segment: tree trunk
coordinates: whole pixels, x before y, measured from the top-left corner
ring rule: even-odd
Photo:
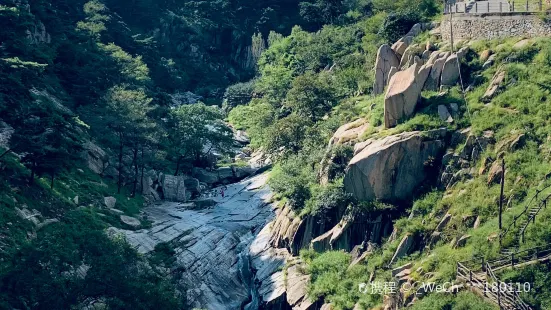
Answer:
[[[53,170],[51,173],[51,180],[50,187],[53,191],[54,188],[54,185],[55,173]]]
[[[144,150],[142,145],[141,152],[141,178],[140,187],[142,191],[142,194],[145,194],[143,193],[144,183],[144,171],[145,167],[144,154]],[[146,194],[148,194],[147,192]]]
[[[122,164],[123,156],[123,136],[122,132],[120,133],[119,134],[119,142],[118,167],[118,172],[117,193],[119,194],[121,193],[122,181],[122,170],[123,162]]]
[[[11,149],[7,149],[7,150],[3,152],[0,156],[0,159],[4,157],[6,155],[11,152]]]
[[[135,197],[137,188],[138,178],[138,163],[137,159],[138,153],[138,149],[136,146],[133,151],[133,155],[134,171],[135,175],[134,176],[133,188],[132,192],[131,197]]]
[[[34,181],[35,176],[36,164],[34,161],[31,166],[31,175],[29,181],[29,182],[31,185]]]
[[[174,176],[178,176],[179,172],[180,172],[180,168],[182,157],[183,156],[179,156],[178,158],[176,170]]]

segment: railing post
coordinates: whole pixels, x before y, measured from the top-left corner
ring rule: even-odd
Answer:
[[[515,268],[514,267],[514,253],[512,253],[511,256],[511,267]]]
[[[477,5],[478,7],[477,3],[479,2],[475,2],[475,12],[476,14],[478,12]]]
[[[512,5],[512,12],[516,11],[515,10],[515,4],[514,0],[513,0]]]
[[[466,8],[466,2],[464,2],[464,13],[467,13]]]
[[[527,13],[529,9],[528,7],[529,5],[528,0],[526,0],[526,9]]]
[[[542,11],[542,0],[539,0],[539,11]]]
[[[458,11],[457,9],[458,7],[457,3],[455,3],[455,13],[459,12]]]
[[[498,287],[497,291],[498,299],[498,305],[500,309],[500,310],[502,309],[501,300],[501,296],[500,291],[501,289],[499,284],[500,284],[498,280]]]
[[[472,278],[472,270],[469,269],[469,276],[470,286],[472,286],[473,279]]]
[[[502,2],[500,2],[499,5],[500,12],[502,12]]]
[[[490,8],[489,3],[490,3],[488,0],[487,5],[487,13],[490,13]]]

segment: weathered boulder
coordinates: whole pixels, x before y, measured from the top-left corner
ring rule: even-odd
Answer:
[[[437,226],[435,230],[435,231],[440,232],[446,227],[450,220],[451,220],[452,216],[451,214],[447,213],[442,219]]]
[[[406,255],[408,255],[413,248],[415,242],[415,238],[413,235],[407,234],[408,235],[404,236],[395,252],[395,253],[390,262],[389,265],[391,265],[395,262],[400,258]]]
[[[97,174],[103,174],[108,165],[108,155],[104,150],[94,143],[90,141],[83,144],[84,150],[82,156],[86,162],[89,169]]]
[[[502,85],[504,81],[506,76],[506,72],[502,70],[499,70],[493,77],[486,91],[482,97],[481,100],[484,102],[488,102],[494,97],[495,97],[502,88]]]
[[[386,128],[395,127],[400,120],[413,114],[425,82],[430,71],[432,65],[421,65],[417,63],[403,71],[400,71],[394,74],[391,79],[385,96],[385,107],[384,111],[385,125]]]
[[[201,189],[200,182],[198,179],[194,178],[187,178],[185,179],[184,180],[184,185],[186,189],[195,194],[199,194],[201,193]]]
[[[459,60],[457,54],[451,54],[446,60],[442,68],[440,84],[447,86],[452,86],[456,84],[459,78],[459,73],[458,62]]]
[[[484,63],[482,67],[482,69],[487,69],[493,65],[495,61],[496,55],[497,54],[492,54]]]
[[[375,66],[375,80],[373,88],[373,94],[375,95],[383,93],[386,86],[389,80],[388,76],[392,66],[397,68],[400,62],[398,58],[394,52],[389,45],[385,44],[379,48],[377,55]]]
[[[501,161],[494,161],[489,171],[487,180],[487,184],[490,185],[494,183],[500,183],[503,173],[502,164],[501,166]]]
[[[345,190],[353,195],[358,200],[374,200],[393,201],[409,199],[416,187],[428,177],[427,170],[425,164],[429,158],[438,158],[440,153],[444,151],[446,129],[426,132],[407,132],[387,137],[374,141],[353,157],[347,167],[344,182]]]
[[[121,222],[125,224],[134,228],[136,228],[140,226],[141,224],[139,220],[133,217],[131,217],[124,215],[120,215],[120,218]]]
[[[242,144],[246,144],[245,145],[250,143],[250,139],[248,135],[245,131],[239,130],[238,130],[234,132],[234,140]]]
[[[172,201],[183,202],[187,201],[185,182],[184,177],[181,176],[163,175],[161,182],[163,197],[165,200]]]
[[[112,197],[104,197],[104,203],[107,208],[112,209],[113,209],[117,201],[116,198]]]
[[[196,207],[195,209],[202,209],[209,208],[216,205],[217,203],[215,200],[207,198],[203,198],[205,199],[197,199],[193,201]]]
[[[438,108],[438,113],[441,120],[448,123],[452,123],[453,122],[453,118],[452,117],[446,106],[442,105],[439,105]]]
[[[338,247],[335,247],[336,243],[339,241],[347,243],[345,238],[342,238],[345,233],[347,232],[348,228],[352,225],[353,219],[348,217],[344,217],[337,225],[327,232],[316,238],[312,241],[312,248],[318,252],[321,252],[332,249],[348,249],[349,245],[347,244],[342,244]]]
[[[367,129],[370,126],[366,119],[361,118],[352,122],[345,124],[338,128],[336,132],[333,135],[329,142],[328,149],[334,146],[339,145],[350,143],[354,144],[359,138]]]
[[[401,58],[405,51],[411,43],[413,41],[413,37],[411,36],[407,36],[403,37],[392,45],[392,50],[394,51],[398,58],[402,59]]]
[[[459,247],[464,247],[469,239],[471,238],[471,235],[462,235],[464,236],[460,237],[455,246],[456,248]]]
[[[338,171],[340,173],[342,168],[346,166],[351,157],[352,154],[344,152],[335,152],[337,146],[344,145],[355,145],[362,135],[369,127],[369,123],[365,119],[361,118],[339,127],[330,140],[325,155],[320,164],[320,169],[318,174],[321,184],[326,184],[335,177]]]
[[[310,275],[305,274],[301,269],[305,269],[300,264],[296,264],[287,268],[286,285],[287,297],[286,295],[287,302],[290,306],[295,308],[299,306],[303,309],[309,302],[310,306],[313,303],[308,300],[307,293],[307,287],[310,281]]]
[[[201,182],[211,185],[218,182],[218,174],[214,172],[207,171],[203,169],[194,169],[193,174],[193,176],[199,180]]]
[[[424,86],[425,89],[435,91],[439,89],[440,85],[440,80],[443,68],[449,53],[442,54],[438,52],[433,52],[427,63],[432,64],[431,70],[428,76]]]

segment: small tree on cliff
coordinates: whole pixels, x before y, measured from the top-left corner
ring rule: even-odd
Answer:
[[[148,97],[143,89],[133,89],[126,85],[119,85],[110,89],[104,98],[109,113],[106,113],[104,120],[109,128],[114,131],[117,138],[118,156],[118,193],[120,193],[123,181],[123,159],[125,146],[134,145],[136,149],[140,148],[137,145],[142,142],[144,143],[148,140],[143,138],[146,133],[154,126],[154,122],[147,115],[152,109],[151,103],[152,99]],[[138,151],[134,152],[134,160],[136,160]]]

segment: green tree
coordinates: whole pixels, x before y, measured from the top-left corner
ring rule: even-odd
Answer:
[[[127,85],[117,85],[110,89],[103,99],[108,110],[104,117],[104,121],[108,128],[114,131],[118,141],[118,193],[120,193],[123,182],[123,159],[125,147],[132,143],[137,144],[138,139],[142,138],[146,132],[154,126],[154,122],[149,118],[148,114],[153,108],[151,105],[152,99],[148,97],[144,90],[139,88],[134,89]],[[134,161],[137,157],[135,151]]]
[[[169,113],[167,138],[172,155],[176,162],[175,176],[180,173],[182,164],[186,161],[191,161],[196,164],[201,164],[202,156],[209,153],[213,150],[222,151],[227,151],[233,143],[233,135],[231,130],[223,121],[223,115],[219,109],[215,107],[207,106],[202,103],[188,105],[183,105],[173,110]]]
[[[325,76],[319,76],[311,72],[310,72],[298,77],[292,82],[292,87],[287,94],[285,105],[300,116],[303,117],[309,118],[311,122],[316,122],[328,112],[335,103],[336,100],[328,80]]]

